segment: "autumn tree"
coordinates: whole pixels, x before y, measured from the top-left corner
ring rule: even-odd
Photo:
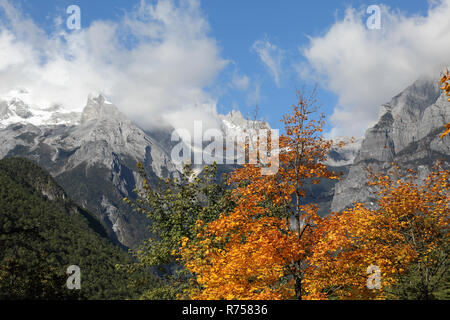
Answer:
[[[152,223],[150,229],[152,236],[133,252],[137,262],[127,266],[122,266],[134,277],[130,284],[131,287],[139,289],[143,291],[141,299],[173,299],[182,298],[181,294],[190,286],[194,285],[189,272],[184,268],[179,251],[181,239],[185,238],[196,242],[196,224],[198,220],[209,222],[218,218],[220,213],[228,212],[234,203],[228,200],[228,190],[226,184],[226,180],[219,177],[216,163],[209,166],[205,166],[201,174],[194,174],[191,166],[186,164],[180,177],[169,178],[161,181],[157,186],[151,186],[142,165],[138,164],[138,169],[143,181],[142,186],[136,190],[138,197],[136,201],[125,199],[125,201],[131,205],[138,211],[146,215]]]
[[[440,82],[442,85],[441,90],[443,90],[446,95],[449,96],[450,96],[450,74],[448,70],[447,70],[445,74],[442,77],[440,81]],[[450,123],[447,123],[445,126],[445,131],[441,134],[441,138],[442,138],[447,135],[450,134]],[[450,101],[450,98],[447,100]]]
[[[371,173],[369,184],[376,188],[379,199],[375,209],[371,209],[361,204],[357,204],[352,208],[330,216],[327,223],[321,225],[322,236],[310,261],[315,266],[311,280],[306,283],[309,292],[316,298],[365,299],[383,299],[387,298],[408,299],[427,299],[436,298],[436,292],[442,289],[442,285],[449,276],[448,271],[449,242],[448,227],[450,210],[449,185],[449,171],[436,167],[423,182],[414,171],[410,171],[408,176],[401,176],[399,167],[385,175]],[[380,288],[370,289],[367,285],[368,276],[367,269],[371,266],[380,270],[381,282]]]
[[[313,94],[306,96],[299,93],[298,103],[292,106],[292,113],[284,117],[285,134],[280,137],[278,151],[279,163],[278,169],[274,175],[262,175],[260,165],[247,164],[234,172],[229,180],[230,185],[234,186],[232,196],[237,205],[231,213],[223,212],[217,220],[209,223],[198,221],[197,243],[185,237],[182,244],[182,256],[186,262],[186,267],[196,276],[199,287],[191,293],[191,297],[197,299],[285,299],[292,298],[301,299],[306,294],[303,284],[311,270],[310,258],[318,239],[316,231],[322,220],[317,214],[317,207],[302,204],[306,183],[317,183],[322,179],[334,179],[338,178],[322,163],[333,142],[324,140],[321,133],[324,123],[324,115],[316,116],[317,104]]]

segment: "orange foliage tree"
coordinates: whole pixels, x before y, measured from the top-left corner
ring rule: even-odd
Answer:
[[[440,81],[442,85],[441,90],[443,90],[447,96],[450,96],[450,74],[448,70],[447,70],[445,74],[442,77]],[[442,138],[447,135],[450,134],[450,123],[448,123],[445,125],[445,129],[447,129],[441,134],[441,138]],[[450,98],[447,100],[450,101]]]
[[[208,224],[198,221],[198,237],[200,241],[194,242],[184,239],[181,251],[187,267],[196,276],[198,285],[190,293],[193,299],[281,299],[294,298],[301,299],[306,294],[303,284],[305,280],[312,271],[310,260],[318,240],[316,231],[322,220],[317,214],[317,208],[311,205],[304,205],[301,200],[305,196],[304,183],[318,183],[320,179],[338,179],[335,174],[327,170],[323,162],[332,142],[324,140],[321,135],[324,119],[322,115],[317,119],[313,119],[312,115],[316,110],[316,101],[313,94],[306,96],[299,93],[299,102],[292,107],[292,114],[285,116],[283,120],[286,133],[279,138],[279,168],[275,175],[261,175],[259,166],[248,164],[234,172],[228,182],[234,185],[233,195],[237,204],[235,209],[229,214],[222,214],[219,219]]]
[[[334,214],[329,217],[327,223],[321,225],[322,238],[316,246],[314,254],[310,261],[315,266],[312,279],[306,283],[307,289],[316,298],[327,298],[331,297],[355,299],[381,299],[389,297],[423,299],[433,298],[433,292],[442,283],[443,277],[448,277],[448,253],[449,243],[448,226],[450,209],[449,182],[450,172],[437,167],[422,183],[412,171],[408,177],[400,177],[398,168],[389,175],[372,174],[370,184],[378,189],[379,198],[376,209],[370,209],[359,203],[339,214]],[[372,265],[380,269],[381,287],[374,289],[367,289],[367,268]],[[412,272],[416,278],[412,284]]]
[[[312,119],[311,114],[316,110],[313,96],[305,97],[300,94],[298,104],[294,105],[292,113],[284,118],[285,134],[280,137],[279,168],[276,174],[267,176],[261,174],[258,165],[247,165],[235,171],[228,182],[234,186],[232,194],[236,207],[229,213],[224,213],[216,220],[209,223],[197,220],[197,242],[183,238],[181,253],[187,268],[196,276],[188,296],[195,299],[382,299],[390,297],[411,298],[431,298],[435,289],[442,283],[442,278],[448,276],[448,265],[449,171],[436,167],[423,182],[412,170],[407,177],[400,175],[399,167],[386,175],[371,173],[371,184],[377,191],[378,201],[370,208],[360,203],[340,213],[334,213],[324,218],[318,216],[316,206],[303,204],[305,183],[316,183],[323,179],[338,179],[335,174],[327,170],[323,162],[332,142],[323,139],[321,133],[324,122],[323,117]],[[380,270],[380,286],[375,288],[368,286],[368,280],[373,279],[370,270]]]

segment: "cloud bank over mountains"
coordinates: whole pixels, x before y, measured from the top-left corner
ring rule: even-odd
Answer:
[[[255,78],[259,71],[242,73],[237,63],[228,84],[218,83],[222,71],[234,62],[223,57],[219,45],[211,35],[207,15],[202,11],[199,0],[172,1],[168,0],[149,1],[143,0],[129,12],[125,12],[122,18],[114,20],[96,20],[78,30],[70,31],[65,26],[67,15],[54,18],[55,26],[51,33],[42,29],[11,0],[0,0],[0,95],[18,87],[27,88],[31,102],[44,106],[60,104],[73,111],[79,111],[85,106],[88,93],[103,93],[125,114],[145,129],[168,123],[177,128],[189,128],[193,121],[203,121],[205,128],[220,126],[216,105],[219,94],[213,94],[212,87],[230,88],[247,97],[247,105],[259,104],[261,92],[268,92],[267,83],[260,84]],[[322,35],[310,37],[309,43],[295,52],[282,49],[284,44],[275,45],[268,40],[269,36],[249,43],[246,49],[259,59],[262,70],[270,74],[272,84],[280,88],[285,79],[298,71],[304,81],[311,83],[317,82],[337,95],[338,102],[330,118],[332,126],[329,136],[344,135],[362,136],[368,125],[376,121],[380,105],[388,101],[419,77],[426,75],[438,79],[440,74],[450,63],[450,0],[433,0],[426,15],[408,15],[381,5],[381,29],[368,30],[365,22],[369,17],[364,8],[348,8],[342,18],[337,20]],[[273,117],[282,117],[274,112]]]
[[[215,40],[208,36],[209,26],[201,11],[199,2],[194,0],[184,1],[177,6],[171,1],[161,0],[150,4],[143,0],[140,4],[118,21],[95,21],[79,30],[69,31],[65,28],[66,17],[55,19],[58,25],[51,34],[44,32],[32,19],[25,15],[11,1],[0,0],[0,94],[18,87],[25,87],[29,92],[30,100],[39,105],[63,104],[68,109],[80,111],[85,105],[88,94],[92,92],[103,93],[132,119],[145,128],[168,123],[176,127],[181,126],[191,119],[203,120],[206,126],[216,126],[216,100],[208,94],[204,88],[212,84],[216,77],[228,63],[222,58]]]
[[[307,61],[300,69],[304,76],[312,75],[323,85],[338,95],[338,104],[331,117],[333,128],[329,136],[342,135],[353,135],[360,136],[368,126],[376,120],[381,104],[387,102],[406,87],[421,76],[431,76],[438,80],[442,71],[450,65],[450,0],[432,1],[426,16],[407,16],[400,12],[393,11],[385,6],[381,6],[381,29],[370,30],[366,26],[367,15],[364,10],[347,9],[343,19],[336,21],[324,35],[310,38],[310,46],[300,49]]]

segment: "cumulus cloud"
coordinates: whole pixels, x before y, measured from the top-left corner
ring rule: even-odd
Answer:
[[[24,15],[7,0],[0,0],[0,81],[0,94],[20,86],[29,90],[31,99],[35,104],[44,106],[59,103],[72,110],[81,110],[85,105],[88,94],[92,92],[104,94],[132,119],[145,128],[166,123],[176,126],[180,125],[176,119],[188,119],[203,120],[212,125],[217,119],[216,102],[204,88],[211,84],[227,63],[220,55],[219,49],[214,39],[208,36],[209,26],[202,13],[198,0],[181,1],[178,5],[169,0],[161,0],[149,4],[144,0],[132,11],[125,14],[123,18],[115,21],[98,20],[80,30],[68,31],[58,17],[54,32],[49,34],[40,29],[30,18]]]
[[[246,91],[249,87],[250,83],[250,79],[248,76],[244,75],[240,75],[236,73],[233,75],[232,82],[233,86],[237,89],[242,91]]]
[[[386,7],[381,7],[382,29],[369,30],[366,26],[367,15],[364,10],[347,9],[344,18],[334,23],[325,35],[311,38],[309,46],[301,49],[311,70],[305,70],[305,63],[300,68],[303,75],[312,74],[318,76],[322,84],[338,95],[339,99],[331,119],[333,128],[329,135],[362,135],[367,126],[376,121],[380,104],[387,102],[395,95],[421,76],[433,76],[438,79],[441,73],[450,62],[450,0],[430,2],[429,10],[425,16],[414,15],[409,16]]]
[[[268,69],[271,74],[272,75],[277,86],[280,86],[280,78],[282,71],[283,51],[275,45],[271,43],[266,39],[264,40],[258,40],[252,45],[252,49],[256,52],[261,60]]]

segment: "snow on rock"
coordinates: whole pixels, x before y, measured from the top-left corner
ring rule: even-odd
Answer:
[[[0,128],[5,128],[12,124],[20,123],[25,124],[31,124],[36,126],[53,125],[67,125],[69,126],[78,124],[80,122],[81,114],[76,112],[66,110],[61,106],[56,104],[49,106],[38,106],[32,103],[26,89],[21,88],[12,90],[6,94],[0,95]]]

